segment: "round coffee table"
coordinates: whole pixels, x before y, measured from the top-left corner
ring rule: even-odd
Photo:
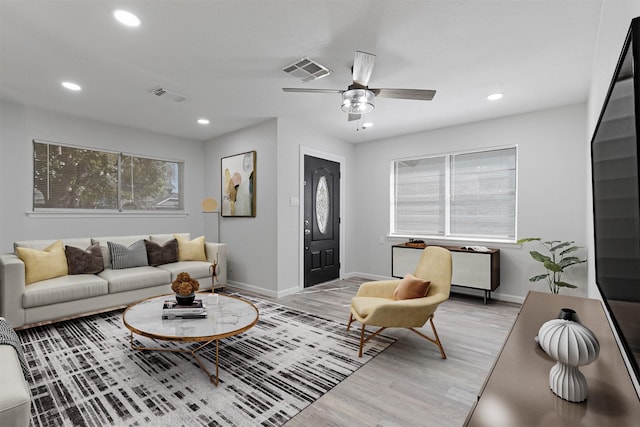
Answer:
[[[198,293],[196,298],[202,298],[207,306],[207,317],[202,319],[162,318],[164,300],[176,299],[174,294],[164,295],[143,300],[127,307],[123,314],[123,321],[126,327],[131,331],[130,344],[132,349],[141,351],[150,350],[190,353],[212,382],[217,386],[219,381],[218,360],[220,340],[244,332],[252,327],[257,323],[259,316],[257,307],[246,300],[236,297],[218,294],[217,303],[210,300],[211,293]],[[193,349],[173,349],[135,346],[133,342],[133,333],[156,340],[192,343],[204,343]],[[196,353],[214,341],[216,345],[215,368],[215,376],[208,371]]]

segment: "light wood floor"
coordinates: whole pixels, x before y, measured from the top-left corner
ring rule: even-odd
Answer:
[[[441,427],[462,425],[519,311],[520,305],[493,301],[484,306],[481,296],[473,297],[451,293],[451,298],[438,307],[434,321],[448,358],[442,361],[437,347],[407,330],[390,328],[384,333],[398,338],[397,342],[304,410],[286,424],[287,427],[308,426],[378,426],[382,427],[433,426]],[[348,319],[350,298],[355,295],[362,280],[349,278],[315,286],[296,294],[272,300],[284,305],[345,323]],[[422,331],[432,335],[428,324]],[[228,287],[229,291],[248,292]],[[356,330],[360,329],[360,323],[354,323]]]

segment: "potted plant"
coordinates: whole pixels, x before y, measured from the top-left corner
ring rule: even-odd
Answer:
[[[546,280],[551,293],[558,294],[561,288],[565,287],[567,288],[574,289],[578,287],[562,280],[562,275],[567,268],[574,265],[586,262],[586,260],[573,255],[580,247],[574,245],[574,241],[569,241],[565,242],[559,241],[548,241],[542,242],[540,238],[524,238],[517,241],[517,243],[522,244],[534,241],[540,242],[546,250],[549,255],[545,255],[537,251],[529,251],[531,257],[542,264],[547,271],[547,273],[534,276],[529,279],[530,282],[536,282],[542,280]]]
[[[177,275],[176,280],[172,282],[171,288],[176,294],[176,300],[179,305],[191,305],[195,298],[195,293],[199,288],[199,282],[191,278],[187,272],[182,272]]]

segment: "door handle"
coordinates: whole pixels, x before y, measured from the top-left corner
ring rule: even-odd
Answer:
[[[309,229],[305,229],[304,232],[305,235],[307,235],[311,234],[311,230]]]

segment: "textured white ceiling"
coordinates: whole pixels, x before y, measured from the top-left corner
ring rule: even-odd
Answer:
[[[437,1],[369,0],[209,0],[45,0],[0,0],[0,97],[30,105],[94,119],[199,140],[207,140],[272,117],[290,117],[345,141],[357,142],[586,101],[602,0],[441,0]],[[357,122],[347,122],[339,94],[282,93],[281,87],[300,87],[345,89],[351,82],[351,66],[355,49],[377,54],[370,87],[435,89],[439,92],[431,102],[376,98],[376,110],[365,118],[376,126],[356,132]],[[281,68],[306,55],[334,70],[332,76],[305,84],[283,73]],[[143,21],[138,29],[123,28],[111,16],[116,7],[134,11]],[[158,85],[190,97],[180,104],[150,94]],[[71,93],[59,87],[62,80],[72,80],[84,86],[81,93]],[[497,102],[486,101],[487,94],[504,91],[505,97]],[[212,123],[208,128],[195,124],[198,117],[208,117]]]

